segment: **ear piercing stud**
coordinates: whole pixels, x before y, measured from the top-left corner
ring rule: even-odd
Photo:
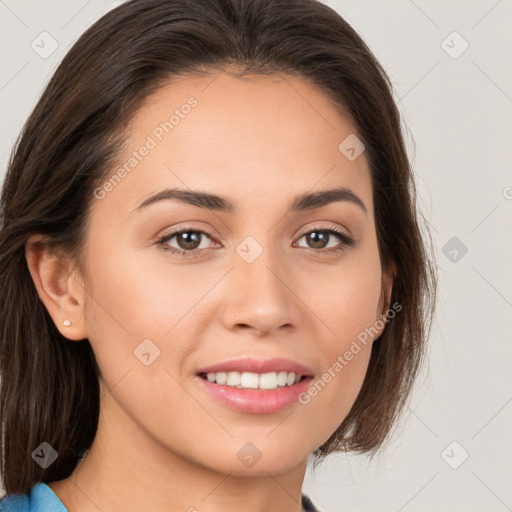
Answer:
[[[67,319],[63,321],[63,325],[66,326],[70,326],[71,324],[71,322]]]

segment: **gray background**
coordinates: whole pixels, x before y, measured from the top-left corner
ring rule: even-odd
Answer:
[[[388,1],[325,1],[336,10],[363,36],[394,82],[395,96],[409,131],[407,142],[417,175],[419,205],[431,225],[439,267],[440,288],[438,312],[431,336],[429,362],[418,382],[410,406],[385,453],[371,463],[366,457],[333,454],[314,474],[309,467],[303,488],[322,512],[371,511],[417,512],[422,511],[512,511],[512,445],[510,433],[512,413],[511,274],[512,142],[511,0],[453,1],[400,0]],[[0,135],[2,179],[13,142],[46,83],[71,44],[91,23],[120,2],[75,0],[71,1],[0,0]],[[31,47],[33,40],[43,50],[40,33],[46,31],[58,42],[59,47],[45,59]],[[44,49],[51,50],[50,41],[45,40]]]

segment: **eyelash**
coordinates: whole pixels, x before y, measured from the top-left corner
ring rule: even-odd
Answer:
[[[194,257],[199,256],[204,249],[196,249],[187,251],[170,247],[166,245],[166,242],[170,241],[174,236],[189,232],[197,233],[206,235],[215,241],[214,235],[211,231],[204,229],[197,229],[190,226],[185,227],[172,232],[161,237],[157,240],[157,244],[161,246],[162,250],[178,255],[186,257]],[[343,244],[339,247],[331,248],[326,250],[306,248],[305,249],[314,253],[326,253],[331,254],[346,250],[346,249],[355,245],[355,240],[337,228],[322,228],[318,226],[314,226],[309,230],[301,235],[299,239],[306,235],[316,231],[337,235],[337,236]]]

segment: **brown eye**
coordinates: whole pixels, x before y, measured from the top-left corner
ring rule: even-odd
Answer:
[[[325,248],[332,237],[331,234],[324,231],[313,231],[305,235],[304,235],[308,244],[315,249],[321,249]]]
[[[304,238],[306,242],[306,248],[319,252],[326,252],[328,253],[343,250],[348,247],[355,245],[355,241],[350,237],[344,233],[335,229],[329,228],[330,229],[313,228],[313,229],[302,235],[299,240]],[[336,238],[338,242],[336,245]]]
[[[157,244],[161,246],[163,250],[178,254],[185,256],[193,256],[198,255],[205,249],[211,246],[211,242],[209,243],[206,242],[202,248],[201,245],[205,239],[212,239],[212,235],[206,231],[189,228],[185,228],[180,230],[175,231],[168,235],[165,235],[158,240]],[[170,242],[176,239],[174,242],[177,246],[170,245]]]
[[[202,234],[196,231],[187,231],[181,232],[173,235],[168,239],[176,238],[176,241],[180,249],[188,250],[192,250],[197,249],[200,244]]]

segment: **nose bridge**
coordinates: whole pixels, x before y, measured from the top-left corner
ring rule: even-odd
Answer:
[[[262,292],[274,295],[281,295],[285,292],[282,281],[285,277],[279,275],[284,265],[282,264],[284,255],[280,253],[280,248],[272,246],[272,236],[266,236],[264,242],[260,243],[254,236],[248,236],[237,246],[236,251],[237,257],[235,265],[236,272],[247,286],[247,291],[253,294]]]
[[[242,324],[251,326],[261,331],[268,331],[286,324],[295,324],[297,319],[296,308],[296,301],[288,283],[290,275],[281,248],[274,244],[272,234],[260,230],[258,234],[248,236],[235,248],[233,266],[229,279],[229,285],[226,296],[226,302],[224,310],[226,327]]]

